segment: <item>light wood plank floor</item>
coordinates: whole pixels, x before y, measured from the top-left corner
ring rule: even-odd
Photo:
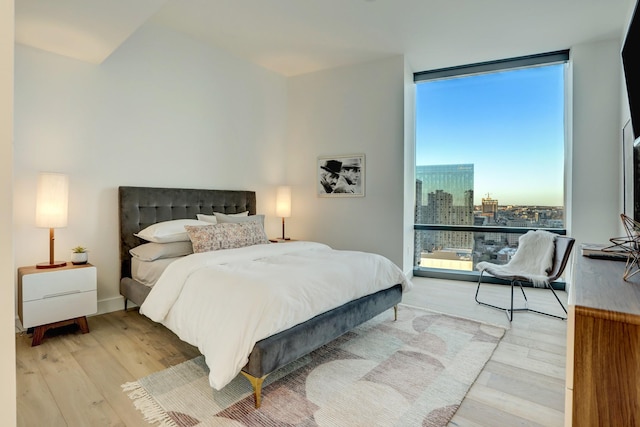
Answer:
[[[73,331],[62,331],[57,336],[47,337],[40,346],[31,347],[30,335],[16,334],[17,405],[18,426],[142,426],[147,425],[119,385],[193,358],[199,354],[196,348],[182,342],[165,328],[130,310],[89,317],[90,334],[83,334]],[[511,326],[503,312],[477,305],[474,300],[475,283],[419,278],[414,278],[415,288],[404,296],[404,303],[503,326],[508,329],[503,339],[464,400],[449,426],[563,426],[566,322],[530,313],[516,313]],[[562,313],[549,290],[527,289],[531,307]],[[509,288],[495,285],[483,285],[482,293],[487,299],[506,304]],[[566,293],[560,291],[559,295],[566,304]]]
[[[564,425],[564,402],[566,351],[566,321],[528,312],[516,312],[510,325],[505,312],[479,305],[475,301],[476,283],[420,278],[413,278],[415,288],[404,296],[403,303],[429,308],[433,310],[502,326],[508,328],[499,345],[465,398],[448,426],[505,426],[558,427]],[[562,309],[548,289],[526,288],[530,308],[559,315],[564,315]],[[481,285],[480,299],[501,306],[509,306],[510,290],[509,286],[493,285]],[[515,307],[523,305],[522,295],[515,292]],[[557,292],[566,308],[567,292]]]

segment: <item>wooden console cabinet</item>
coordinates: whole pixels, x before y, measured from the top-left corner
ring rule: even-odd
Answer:
[[[628,282],[622,280],[625,262],[593,259],[577,254],[572,282],[569,292],[569,306],[566,378],[565,426],[640,426],[640,272]]]

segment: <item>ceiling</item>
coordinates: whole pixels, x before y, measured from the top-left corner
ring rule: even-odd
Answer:
[[[92,63],[100,64],[146,22],[168,27],[285,76],[291,76],[403,54],[414,72],[418,71],[565,49],[577,44],[620,37],[634,0],[237,0],[17,0],[15,4],[16,22],[16,42]]]

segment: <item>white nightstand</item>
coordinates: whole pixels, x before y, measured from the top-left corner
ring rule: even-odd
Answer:
[[[291,239],[286,239],[278,238],[276,239],[269,239],[269,242],[272,243],[285,243],[294,242],[297,240]]]
[[[49,269],[38,269],[34,266],[18,268],[18,313],[24,329],[34,327],[32,346],[40,345],[46,330],[74,323],[78,325],[83,334],[89,332],[86,316],[97,312],[97,274],[96,267],[90,264],[76,265],[69,263],[64,267]]]

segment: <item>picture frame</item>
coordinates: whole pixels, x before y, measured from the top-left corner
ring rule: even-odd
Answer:
[[[622,135],[623,171],[623,211],[624,215],[635,218],[634,207],[635,179],[635,169],[636,167],[634,159],[634,142],[632,126],[629,119],[622,128]]]
[[[364,197],[365,193],[365,154],[353,154],[351,155],[343,155],[321,156],[317,158],[316,175],[316,179],[317,193],[318,197]]]

